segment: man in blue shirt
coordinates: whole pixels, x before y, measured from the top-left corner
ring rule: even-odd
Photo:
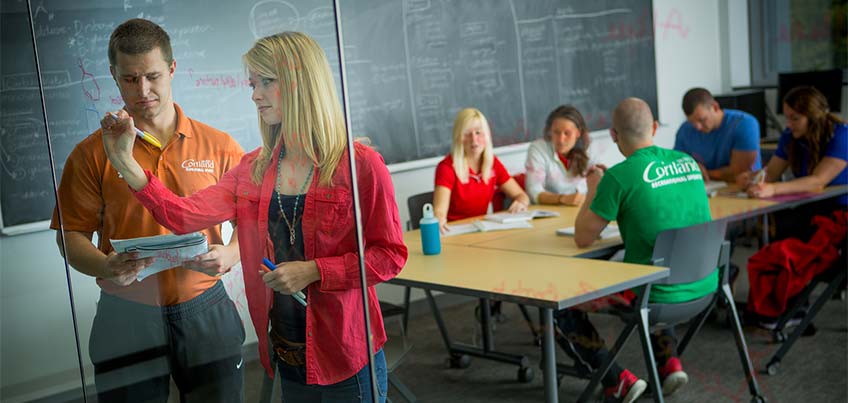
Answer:
[[[707,89],[693,88],[684,95],[682,106],[688,122],[683,123],[677,133],[674,149],[685,152],[692,156],[701,166],[705,181],[718,180],[733,183],[737,175],[746,171],[755,171],[761,169],[760,146],[759,148],[760,132],[759,124],[755,117],[745,112],[729,109],[722,109]]]

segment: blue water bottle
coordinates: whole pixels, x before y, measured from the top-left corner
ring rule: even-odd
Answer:
[[[423,216],[419,222],[423,252],[426,255],[436,255],[441,252],[440,238],[439,220],[434,215],[432,204],[426,203],[423,207]]]

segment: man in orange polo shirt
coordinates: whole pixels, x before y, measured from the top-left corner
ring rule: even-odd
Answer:
[[[128,402],[167,401],[171,377],[178,388],[183,402],[243,402],[242,346],[244,331],[239,315],[218,277],[239,261],[236,233],[228,245],[223,245],[220,226],[204,230],[210,245],[209,251],[177,267],[136,281],[137,273],[152,262],[147,258],[140,258],[132,253],[115,253],[109,240],[168,234],[135,198],[106,157],[102,142],[102,131],[98,130],[77,145],[67,160],[59,189],[59,209],[55,209],[51,227],[64,232],[65,255],[70,265],[80,272],[96,278],[101,291],[89,343],[89,354],[95,369],[95,381],[100,402]],[[187,195],[216,183],[226,171],[238,163],[243,153],[242,148],[225,133],[188,118],[173,100],[171,86],[176,66],[167,33],[154,22],[135,18],[118,26],[111,35],[109,46],[110,69],[125,103],[124,109],[134,121],[134,125],[152,135],[156,140],[136,139],[133,156],[177,194]],[[61,234],[57,230],[57,242],[63,251]],[[97,247],[91,242],[95,231],[98,235]]]

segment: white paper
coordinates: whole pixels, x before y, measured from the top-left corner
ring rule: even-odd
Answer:
[[[602,231],[599,237],[601,239],[606,239],[610,238],[619,237],[620,233],[619,229],[616,225],[610,224],[602,230]],[[568,227],[566,228],[557,229],[556,232],[557,235],[574,236],[575,232],[575,227]]]
[[[530,210],[518,213],[500,212],[486,215],[484,219],[488,221],[503,223],[511,223],[515,222],[528,221],[535,218],[540,218],[555,217],[560,215],[558,212],[542,210]]]
[[[141,281],[149,276],[168,269],[179,266],[185,261],[204,253],[208,252],[208,243],[205,235],[198,232],[182,235],[165,235],[118,240],[111,240],[112,245],[116,252],[120,253],[129,252],[136,252],[140,258],[149,257],[154,257],[154,263],[140,271],[137,276],[137,280]]]
[[[503,230],[514,229],[529,228],[533,228],[532,224],[528,221],[507,222],[503,223],[499,223],[491,221],[479,220],[472,223],[482,232]]]
[[[470,233],[477,232],[481,231],[472,222],[467,224],[448,224],[449,229],[443,236],[447,237],[452,236]]]
[[[727,183],[722,181],[711,181],[707,183],[705,183],[705,190],[708,195],[715,195],[719,190],[727,187]]]
[[[523,211],[525,212],[514,213],[504,212],[500,212],[486,215],[484,218],[487,221],[501,223],[510,223],[526,221],[533,219],[533,211]]]
[[[499,223],[497,222],[482,220],[478,220],[471,223],[463,224],[448,224],[449,230],[444,236],[446,237],[477,232],[482,232],[503,230],[527,228],[533,228],[532,224],[526,220],[514,222]]]
[[[559,212],[543,210],[532,210],[534,220],[536,218],[543,218],[556,217],[561,216]]]

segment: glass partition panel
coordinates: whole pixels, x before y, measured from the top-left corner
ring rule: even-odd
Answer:
[[[127,1],[117,5],[94,1],[40,3],[33,12],[51,132],[61,214],[52,215],[53,202],[39,218],[64,234],[64,247],[70,267],[87,385],[104,402],[126,395],[167,396],[174,402],[182,394],[202,400],[255,401],[282,378],[303,384],[323,384],[349,380],[364,367],[367,338],[359,279],[350,169],[343,119],[333,5],[328,1],[234,3],[199,1]],[[367,278],[374,283],[398,273],[405,255],[389,172],[375,151],[357,145],[362,180],[366,248],[372,248]],[[377,349],[384,339],[376,293],[369,287],[371,317]],[[242,57],[259,39],[284,31],[303,32],[264,40],[244,63]],[[51,242],[42,244],[43,254],[61,256],[53,241],[54,231],[41,231]],[[390,252],[381,251],[385,233],[394,234]],[[284,368],[272,384],[266,372]],[[300,290],[308,308],[289,295]],[[263,257],[272,262],[274,273],[263,263]],[[306,378],[305,367],[317,366]]]
[[[0,402],[26,402],[51,397],[64,401],[78,401],[84,396],[77,335],[75,331],[66,264],[56,247],[55,232],[47,230],[50,214],[55,204],[53,160],[49,154],[41,91],[43,87],[45,97],[61,98],[65,90],[60,89],[71,80],[66,72],[55,71],[43,72],[44,88],[38,80],[30,23],[26,3],[9,0],[0,1],[0,134],[0,275]]]

